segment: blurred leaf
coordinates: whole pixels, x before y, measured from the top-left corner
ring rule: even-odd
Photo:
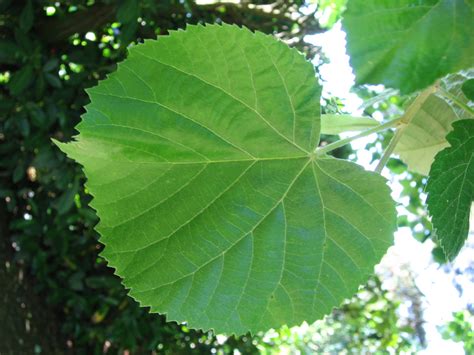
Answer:
[[[436,262],[440,264],[444,264],[448,261],[445,253],[442,247],[435,247],[434,249],[433,247],[432,254],[433,258]]]
[[[88,287],[96,289],[101,288],[110,288],[116,286],[117,283],[119,283],[118,279],[114,276],[90,276],[85,279],[85,283]]]
[[[344,29],[347,34],[347,46],[351,64],[355,71],[357,84],[382,84],[388,87],[399,89],[402,94],[408,94],[427,87],[443,76],[473,66],[474,38],[472,31],[474,20],[474,9],[472,1],[458,0],[436,0],[432,1],[406,0],[349,0],[343,20]]]
[[[118,21],[124,24],[126,24],[130,23],[134,21],[136,22],[139,15],[139,5],[138,0],[121,0],[119,6],[117,10],[117,17]]]
[[[46,80],[52,87],[56,88],[60,88],[62,87],[62,83],[58,76],[50,73],[45,73],[44,76]]]
[[[49,72],[58,67],[59,63],[59,60],[56,58],[51,58],[44,64],[43,69],[44,72]]]
[[[6,39],[0,39],[0,63],[7,64],[13,64],[18,62],[18,60],[20,49],[16,43],[10,40]]]
[[[12,181],[15,183],[19,182],[25,175],[26,170],[24,164],[20,162],[19,162],[15,169],[13,171],[12,177]]]
[[[78,185],[77,181],[60,196],[54,201],[53,205],[57,210],[59,215],[62,215],[69,211],[70,208],[73,207],[74,203],[74,197],[78,190]]]
[[[69,285],[72,290],[80,291],[84,289],[84,285],[83,281],[85,274],[84,276],[84,272],[80,271],[79,271],[72,274],[68,281]]]
[[[33,51],[33,42],[29,37],[23,30],[18,27],[14,29],[14,36],[17,43],[21,49],[23,53],[22,54],[27,58],[30,56]]]
[[[128,57],[110,77],[88,91],[91,101],[78,128],[80,133],[72,143],[58,144],[63,151],[83,165],[93,199],[91,203],[100,216],[101,240],[106,244],[102,254],[130,290],[130,295],[155,312],[166,313],[169,320],[186,321],[189,328],[212,329],[230,334],[240,334],[319,319],[345,298],[351,296],[368,277],[392,241],[396,221],[394,204],[384,178],[348,161],[313,154],[319,139],[320,114],[320,89],[312,66],[299,52],[270,36],[231,25],[187,26],[186,31],[177,31],[157,41],[131,47]],[[168,240],[166,252],[158,246]]]
[[[464,82],[462,86],[462,91],[467,98],[471,101],[474,101],[474,79],[469,79]]]
[[[20,28],[25,32],[28,32],[31,28],[33,24],[34,16],[34,12],[32,2],[32,0],[28,0],[20,15],[19,24]]]
[[[391,97],[396,95],[398,94],[398,90],[394,89],[384,89],[384,90],[375,96],[371,98],[366,100],[360,105],[359,109],[361,110],[365,110],[370,107],[378,103],[385,101]]]
[[[20,95],[23,91],[27,89],[33,81],[34,77],[33,72],[33,66],[30,64],[24,66],[19,70],[12,75],[11,79],[8,84],[8,86],[12,95],[16,96]]]

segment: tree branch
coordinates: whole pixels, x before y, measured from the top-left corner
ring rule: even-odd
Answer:
[[[232,23],[245,26],[253,30],[258,29],[267,33],[271,33],[275,31],[288,31],[297,22],[305,33],[316,33],[324,31],[315,18],[302,16],[296,20],[292,18],[291,13],[284,11],[283,5],[269,8],[265,5],[230,3],[223,2],[201,5],[196,5],[193,1],[190,5],[191,14],[190,21],[196,18],[214,17],[228,23]],[[107,4],[96,4],[82,10],[59,17],[46,17],[36,25],[36,31],[41,39],[48,43],[57,43],[65,40],[75,33],[84,33],[98,29],[102,27],[116,19],[117,5]],[[157,4],[154,21],[157,27],[168,28],[170,19],[175,18],[185,18],[189,11],[184,5],[167,5]]]
[[[36,29],[39,36],[42,40],[48,43],[54,43],[64,41],[72,35],[76,33],[84,33],[98,29],[114,19],[116,15],[116,7],[112,5],[96,4],[86,9],[77,11],[77,12],[60,17],[54,18],[47,18],[37,24]]]

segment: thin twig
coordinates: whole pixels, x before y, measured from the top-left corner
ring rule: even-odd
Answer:
[[[316,155],[320,156],[345,145],[355,140],[369,135],[375,133],[385,130],[389,128],[395,127],[400,124],[401,118],[397,118],[384,123],[380,125],[364,131],[354,136],[342,139],[322,147],[318,147],[315,151]]]

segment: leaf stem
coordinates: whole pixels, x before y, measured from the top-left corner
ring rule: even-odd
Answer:
[[[404,114],[400,119],[400,123],[395,133],[377,165],[374,172],[381,173],[384,167],[388,161],[395,148],[399,141],[404,131],[408,125],[421,108],[430,95],[436,92],[439,88],[439,82],[437,82],[420,93],[410,105]]]
[[[459,99],[459,98],[454,95],[450,92],[442,88],[440,88],[439,91],[440,94],[446,98],[452,101],[456,105],[460,108],[474,115],[474,109],[470,107]]]
[[[378,173],[381,173],[382,171],[389,159],[400,139],[406,126],[408,126],[405,124],[401,124],[404,125],[397,129],[394,135],[390,141],[375,169],[374,171]]]
[[[325,154],[331,151],[341,147],[355,140],[369,135],[375,133],[382,131],[386,129],[394,127],[400,124],[402,117],[400,117],[389,121],[377,126],[370,129],[364,131],[354,136],[345,138],[329,144],[322,147],[318,147],[315,151],[316,155],[320,156]]]

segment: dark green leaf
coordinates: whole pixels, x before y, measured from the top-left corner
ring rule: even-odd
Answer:
[[[20,27],[24,32],[28,32],[31,28],[33,24],[34,16],[34,11],[32,3],[32,0],[28,0],[20,15],[19,23]]]
[[[57,58],[51,58],[44,64],[43,69],[44,72],[49,72],[58,67],[59,61]]]
[[[117,20],[123,24],[126,24],[131,22],[134,21],[136,22],[139,15],[139,7],[138,0],[122,0],[117,10]]]
[[[8,84],[10,91],[12,95],[16,96],[20,94],[29,87],[32,82],[34,78],[33,69],[33,65],[25,65],[18,71],[13,74],[11,79]]]
[[[444,99],[450,104],[457,115],[461,119],[470,118],[474,118],[474,101],[470,101],[465,95],[462,90],[462,85],[467,81],[474,78],[474,67],[469,69],[460,71],[456,73],[449,75],[442,79],[440,84],[442,89],[448,92],[449,97],[443,96]]]
[[[468,236],[470,211],[474,196],[474,120],[461,120],[453,124],[454,130],[447,135],[447,140],[451,146],[438,153],[431,168],[426,190],[428,194],[427,202],[429,210],[439,243],[449,260],[453,260],[459,252]]]
[[[15,42],[5,39],[0,39],[0,63],[7,64],[12,64],[17,63],[19,55],[20,49]]]
[[[469,100],[474,102],[474,79],[469,79],[464,82],[462,86],[462,91],[464,94]]]
[[[62,83],[58,76],[54,74],[50,73],[44,73],[44,77],[48,83],[52,86],[56,88],[60,88],[62,87]]]

